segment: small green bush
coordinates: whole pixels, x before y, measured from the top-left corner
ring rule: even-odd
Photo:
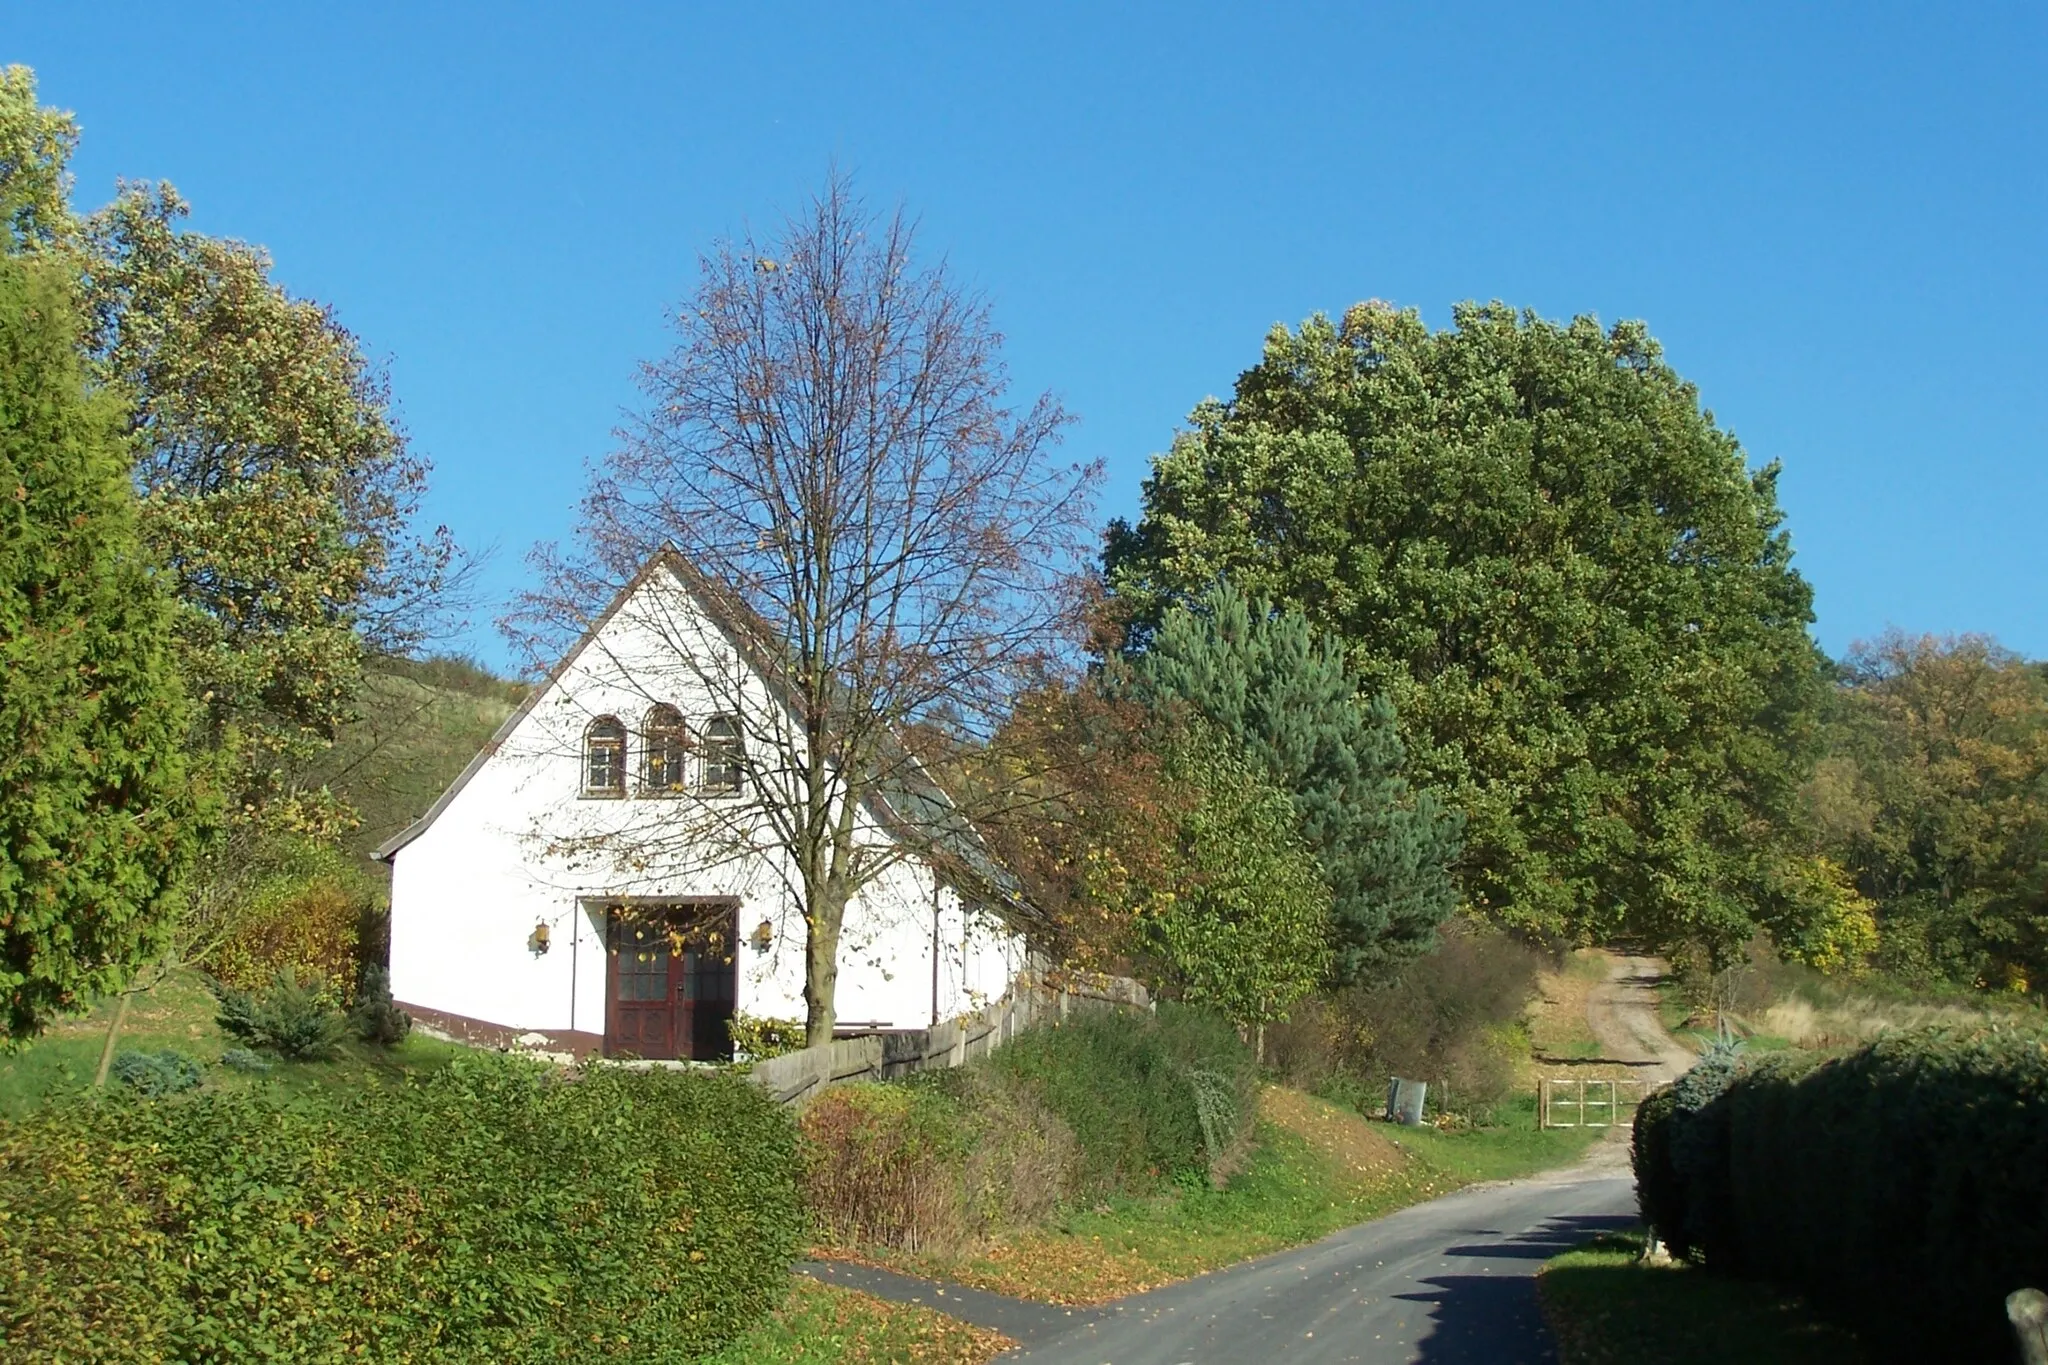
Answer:
[[[1634,1119],[1632,1155],[1641,1214],[1674,1256],[1691,1257],[1711,1246],[1719,1268],[1734,1264],[1738,1231],[1729,1221],[1728,1155],[1730,1136],[1727,1094],[1740,1073],[1740,1045],[1731,1041],[1712,1046],[1688,1073],[1644,1099]]]
[[[794,1123],[758,1090],[733,1076],[597,1067],[575,1080],[518,1060],[479,1054],[407,1083],[283,1100],[271,1091],[203,1091],[146,1105],[56,1105],[0,1129],[0,1347],[6,1359],[129,1362],[238,1360],[472,1362],[684,1362],[721,1348],[780,1302],[801,1229]]]
[[[265,991],[256,994],[224,983],[213,984],[219,1007],[217,1022],[223,1031],[257,1049],[269,1051],[290,1060],[313,1061],[332,1059],[349,1030],[348,1020],[330,998],[324,982],[316,978],[304,983],[289,971],[280,971]]]
[[[400,1043],[410,1034],[411,1018],[395,1004],[390,987],[388,969],[380,965],[372,964],[363,968],[355,1002],[348,1014],[348,1024],[358,1038],[374,1045],[389,1047]]]
[[[1256,1065],[1235,1029],[1216,1013],[1162,1002],[1155,1015],[1096,1009],[1023,1032],[989,1058],[989,1070],[1016,1082],[1071,1129],[1081,1155],[1076,1188],[1091,1195],[1142,1192],[1168,1179],[1215,1176],[1241,1149],[1254,1121]]]
[[[250,1074],[264,1074],[275,1070],[275,1062],[252,1050],[238,1047],[225,1050],[220,1058],[221,1064],[231,1070]]]
[[[827,1091],[807,1106],[800,1120],[804,1139],[806,1205],[822,1238],[842,1246],[879,1245],[914,1251],[954,1251],[967,1239],[962,1173],[971,1144],[970,1126],[959,1102],[933,1088],[884,1083],[843,1085]]]
[[[141,1096],[151,1098],[180,1092],[200,1086],[204,1077],[203,1067],[195,1060],[171,1047],[152,1052],[124,1048],[113,1059],[109,1072],[114,1078]]]
[[[803,1020],[735,1014],[729,1022],[729,1034],[735,1051],[754,1061],[761,1061],[800,1050],[805,1046],[806,1028]]]
[[[263,990],[280,973],[332,981],[345,992],[364,956],[363,928],[378,915],[382,898],[375,884],[341,848],[304,834],[277,834],[260,839],[249,849],[232,886],[233,931],[207,954],[205,964],[212,976],[244,990]]]
[[[1730,1073],[1706,1102],[1689,1104],[1676,1085],[1650,1098],[1639,1112],[1636,1159],[1645,1214],[1667,1243],[1700,1256],[1709,1268],[1765,1278],[1796,1288],[1856,1326],[1873,1353],[1886,1358],[1995,1360],[2013,1357],[2002,1300],[2017,1287],[2048,1285],[2048,1030],[1998,1029],[1964,1033],[1935,1029],[1893,1034],[1846,1056],[1825,1060],[1781,1052]]]

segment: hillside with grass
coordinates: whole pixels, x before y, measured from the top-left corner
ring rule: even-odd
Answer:
[[[355,827],[344,839],[349,856],[368,868],[376,847],[423,815],[524,698],[527,684],[499,678],[472,660],[440,655],[422,659],[379,657],[368,669],[353,719],[339,730],[334,745],[309,776],[312,781],[327,785],[355,815]]]

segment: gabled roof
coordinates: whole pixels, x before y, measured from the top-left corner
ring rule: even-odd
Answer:
[[[530,714],[619,612],[660,570],[667,570],[782,704],[794,711],[794,698],[783,663],[767,624],[737,595],[708,577],[673,547],[665,547],[650,558],[540,682],[527,695],[422,817],[377,847],[374,856],[385,863],[425,832]],[[868,812],[897,839],[923,846],[935,871],[965,897],[990,902],[1020,919],[1036,921],[1044,917],[1023,899],[1014,877],[994,859],[968,819],[892,733],[890,740],[902,762],[894,765],[885,791],[871,785],[867,800]]]

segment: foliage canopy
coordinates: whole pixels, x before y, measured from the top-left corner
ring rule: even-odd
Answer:
[[[299,778],[351,713],[367,647],[400,648],[414,644],[447,581],[454,550],[444,529],[418,540],[408,530],[424,488],[426,465],[410,451],[382,377],[329,308],[291,296],[271,278],[269,257],[258,247],[185,229],[186,204],[169,184],[124,184],[111,204],[82,218],[71,209],[68,163],[79,133],[71,115],[38,106],[33,72],[16,66],[0,74],[0,196],[10,237],[21,247],[74,262],[85,283],[79,299],[92,378],[124,397],[144,544],[168,571],[175,599],[177,658],[199,712],[193,733],[203,750],[221,756],[233,811],[289,828],[333,831],[348,820],[329,796]]]
[[[1830,712],[1828,754],[1819,765],[1808,792],[1813,823],[1826,856],[1847,871],[1857,893],[1876,906],[1878,966],[1901,979],[2020,989],[2048,980],[2048,675],[1986,637],[1910,637],[1896,632],[1852,650]]]
[[[1198,724],[1177,735],[1164,763],[1167,780],[1192,794],[1173,831],[1174,875],[1162,884],[1130,887],[1138,942],[1151,954],[1166,985],[1185,1000],[1214,1010],[1243,1028],[1286,1018],[1292,1005],[1321,983],[1329,962],[1330,892],[1313,855],[1297,831],[1292,801],[1272,785],[1226,734]]]
[[[1796,791],[1808,771],[1821,661],[1807,634],[1812,593],[1792,566],[1770,466],[1754,472],[1640,324],[1550,323],[1498,304],[1460,306],[1453,329],[1431,333],[1414,314],[1371,303],[1274,332],[1228,402],[1205,401],[1144,485],[1140,523],[1112,525],[1105,562],[1140,645],[1172,607],[1222,579],[1296,609],[1341,638],[1366,690],[1395,704],[1412,784],[1445,789],[1468,817],[1460,871],[1466,898],[1499,923],[1555,934],[1706,940],[1725,954],[1764,924],[1783,928],[1806,912],[1782,872]]]

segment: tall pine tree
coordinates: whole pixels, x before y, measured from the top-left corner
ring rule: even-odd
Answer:
[[[14,1041],[30,1036],[52,1017],[122,985],[161,942],[193,843],[186,750],[191,715],[172,658],[171,607],[141,547],[120,402],[89,390],[78,345],[74,283],[62,254],[0,251],[0,964],[1,1036]]]
[[[1429,791],[1411,792],[1400,774],[1405,759],[1392,708],[1384,699],[1362,700],[1337,642],[1314,632],[1299,612],[1280,612],[1221,583],[1188,607],[1169,608],[1142,650],[1128,657],[1113,675],[1113,686],[1152,706],[1186,704],[1259,762],[1274,785],[1292,797],[1302,836],[1319,861],[1332,892],[1333,976],[1342,983],[1384,975],[1433,943],[1436,928],[1457,904],[1448,865],[1457,857],[1461,820]]]

